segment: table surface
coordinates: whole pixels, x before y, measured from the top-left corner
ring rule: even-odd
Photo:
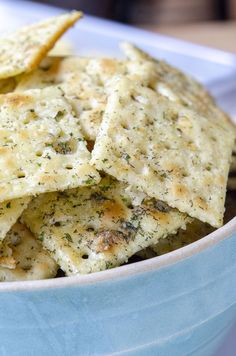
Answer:
[[[140,26],[146,29],[152,31],[189,41],[199,44],[220,49],[226,51],[232,52],[236,52],[236,21],[212,21],[210,22],[206,22],[196,23],[174,26],[167,26],[169,27],[161,26]]]

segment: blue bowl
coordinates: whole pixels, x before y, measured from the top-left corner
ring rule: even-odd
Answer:
[[[84,276],[79,276],[39,281],[1,283],[0,288],[0,345],[1,355],[45,355],[71,355],[145,355],[172,356],[185,355],[210,356],[217,349],[236,316],[236,217],[223,227],[202,239],[188,246],[162,256],[106,271]]]
[[[0,283],[0,356],[48,356],[120,355],[145,355],[172,356],[185,355],[210,356],[215,352],[236,316],[236,218],[223,227],[193,244],[159,257],[106,271],[89,275],[55,279],[43,281]],[[68,36],[80,55],[93,55],[98,52],[107,55],[120,55],[117,42],[125,40],[136,43],[155,56],[163,58],[200,79],[213,91],[222,107],[234,114],[235,110],[235,77],[236,59],[235,55],[190,44],[177,40],[98,19],[87,17],[75,26]],[[0,24],[1,30],[13,28],[55,14],[61,11],[34,3],[18,1],[1,1],[0,8],[1,19]]]

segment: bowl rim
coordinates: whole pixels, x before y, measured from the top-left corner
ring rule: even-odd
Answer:
[[[233,235],[236,231],[236,216],[228,222],[228,223],[202,238],[186,246],[160,256],[122,266],[117,267],[107,270],[84,275],[79,275],[67,277],[56,278],[41,280],[4,282],[0,283],[0,292],[19,291],[27,291],[44,290],[71,287],[77,287],[112,280],[117,280],[123,278],[127,278],[133,275],[156,271],[164,267],[166,267],[189,258],[218,244],[223,240]]]

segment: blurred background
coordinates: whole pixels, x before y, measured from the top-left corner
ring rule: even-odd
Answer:
[[[211,20],[223,20],[236,18],[236,0],[147,0],[101,0],[97,1],[91,0],[44,0],[38,1],[34,1],[44,3],[60,6],[66,8],[79,8],[88,13],[95,15],[111,18],[123,22],[139,24],[168,24],[175,24]]]
[[[44,0],[38,1],[34,1],[67,8],[81,9],[86,13],[101,17],[107,18],[121,22],[130,24],[191,41],[202,44],[219,48],[225,50],[236,52],[236,0],[101,0],[97,1],[91,0]]]

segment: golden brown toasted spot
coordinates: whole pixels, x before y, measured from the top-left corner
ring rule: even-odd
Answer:
[[[176,177],[181,178],[183,177],[183,168],[172,162],[165,162],[165,165],[164,163],[163,168],[167,170],[170,174]]]
[[[114,59],[105,58],[101,60],[101,67],[104,72],[109,74],[113,74],[114,73],[115,75],[117,68],[117,61],[113,60]]]
[[[8,152],[9,151],[9,147],[0,147],[0,154],[3,154]]]
[[[173,193],[175,197],[180,198],[184,197],[182,196],[187,196],[188,192],[189,192],[187,187],[185,185],[177,183],[174,183],[172,187],[172,193]]]
[[[30,136],[29,137],[30,133],[26,130],[23,130],[19,133],[19,137],[24,140],[24,139],[28,139]]]
[[[48,183],[49,185],[49,183],[60,182],[62,177],[60,175],[54,174],[42,174],[39,178],[39,182],[42,184]]]
[[[170,217],[168,213],[160,212],[161,211],[151,209],[149,212],[151,215],[152,216],[162,224],[168,224],[170,221]]]
[[[200,197],[197,197],[194,199],[194,203],[200,207],[200,208],[204,210],[208,210],[208,208],[209,208],[207,203],[204,198]]]
[[[6,188],[4,187],[0,187],[0,196],[6,192]],[[9,192],[9,189],[8,190]]]
[[[16,262],[14,258],[12,257],[0,257],[0,267],[12,269],[16,268]]]
[[[105,221],[111,219],[115,220],[115,221],[120,219],[123,218],[123,219],[126,218],[126,213],[123,207],[119,202],[115,201],[108,200],[103,203],[104,214],[103,217],[104,222]]]
[[[184,146],[188,149],[192,151],[196,151],[197,150],[197,146],[191,141],[186,141]]]
[[[103,230],[98,233],[96,237],[97,237],[97,241],[96,252],[105,252],[114,253],[115,251],[116,246],[120,246],[121,244],[126,243],[127,236],[121,232],[120,231],[112,230]]]
[[[30,104],[32,102],[32,98],[30,96],[18,93],[13,93],[15,94],[10,94],[5,96],[5,104],[14,107],[18,107],[18,106]]]
[[[9,158],[6,160],[5,167],[7,167],[9,169],[13,169],[17,166],[16,162],[17,164],[16,160],[12,159],[13,158]],[[1,153],[2,153],[1,149],[0,152]]]
[[[225,177],[221,175],[220,175],[217,180],[220,185],[226,184],[225,183]]]

